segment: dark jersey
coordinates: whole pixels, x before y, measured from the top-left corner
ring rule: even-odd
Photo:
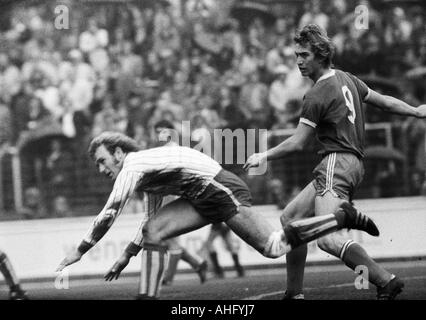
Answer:
[[[361,158],[364,156],[363,150],[365,135],[365,117],[362,103],[367,97],[369,93],[369,89],[365,83],[349,73],[343,72],[339,70],[332,70],[331,72],[322,76],[306,94],[304,97],[300,122],[316,128],[318,139],[321,145],[320,154],[324,155],[334,152],[348,152],[353,153]]]

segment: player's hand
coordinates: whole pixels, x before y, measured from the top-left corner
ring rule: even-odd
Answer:
[[[247,170],[253,167],[259,167],[262,162],[266,161],[266,153],[254,153],[249,157],[243,167],[246,171]]]
[[[81,259],[82,255],[83,254],[76,250],[75,251],[71,253],[66,257],[65,257],[57,268],[56,270],[57,272],[61,272],[65,267],[77,262]]]
[[[132,256],[125,252],[114,264],[104,277],[105,281],[111,281],[115,279],[116,280],[118,279],[121,272],[128,264],[130,260],[131,257]]]
[[[419,119],[420,118],[426,118],[426,104],[422,104],[424,105],[420,105],[417,109]]]

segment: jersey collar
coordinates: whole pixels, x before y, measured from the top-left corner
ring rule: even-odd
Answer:
[[[130,159],[135,152],[128,152],[125,157],[123,161],[123,167],[127,165],[127,164],[130,160]]]
[[[328,79],[329,78],[335,75],[335,71],[336,70],[332,69],[327,73],[326,73],[320,77],[317,81],[318,82],[322,80]]]

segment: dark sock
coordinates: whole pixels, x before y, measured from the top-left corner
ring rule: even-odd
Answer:
[[[6,282],[10,289],[11,290],[20,290],[19,280],[16,275],[12,265],[9,259],[5,253],[1,251],[0,256],[0,271],[3,275]]]
[[[213,252],[210,252],[209,254],[213,267],[214,271],[216,275],[223,276],[223,270],[218,261],[217,254],[214,250]]]
[[[202,261],[199,260],[201,259],[197,259],[197,257],[189,253],[186,249],[182,249],[182,255],[181,259],[191,265],[191,266],[194,270],[198,270]]]
[[[244,276],[244,270],[239,261],[239,257],[237,253],[232,253],[232,257],[234,264],[235,268],[237,272],[240,277]]]
[[[304,272],[307,253],[307,245],[305,244],[287,253],[286,257],[287,279],[287,293],[291,296],[297,295],[303,292],[303,288]]]

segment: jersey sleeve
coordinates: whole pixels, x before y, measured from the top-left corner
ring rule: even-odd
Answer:
[[[92,245],[96,244],[106,233],[112,225],[117,217],[121,214],[123,208],[135,190],[140,176],[137,172],[121,171],[118,176],[114,184],[113,189],[103,209],[94,220],[85,237],[84,241]]]
[[[313,99],[310,95],[306,95],[303,100],[302,106],[302,110],[299,123],[300,122],[310,126],[314,128],[316,128],[322,116],[322,109],[321,105],[318,101]]]
[[[366,101],[367,100],[370,93],[370,88],[361,80],[355,76],[349,73],[348,74],[353,81],[356,87],[360,97],[361,97],[362,101]]]

